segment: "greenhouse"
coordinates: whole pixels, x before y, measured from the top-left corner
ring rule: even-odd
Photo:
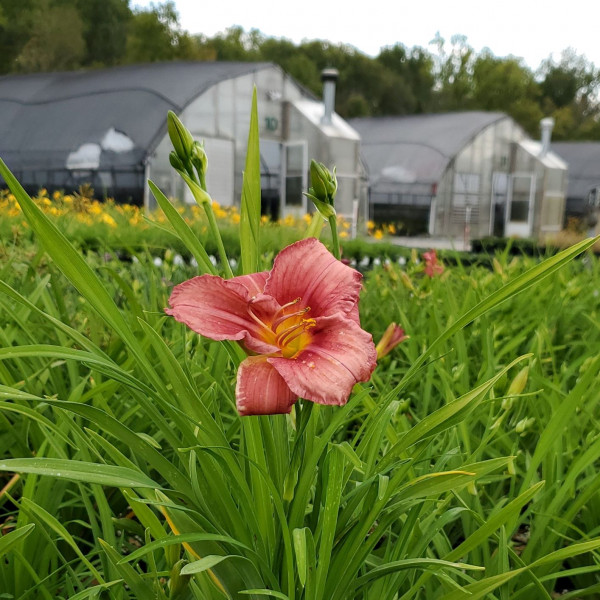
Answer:
[[[566,219],[575,218],[584,221],[598,220],[598,213],[600,209],[600,142],[558,142],[552,144],[552,150],[557,154],[569,165],[569,178],[567,190],[566,211]]]
[[[434,236],[471,238],[491,235],[527,237],[541,237],[562,228],[567,177],[567,164],[549,149],[551,128],[547,128],[545,142],[531,140],[517,123],[505,114],[490,112],[460,112],[456,113],[392,117],[352,119],[350,123],[362,137],[362,154],[369,180],[369,200],[371,219],[381,222],[399,222],[408,233],[427,233]]]
[[[154,206],[146,182],[149,177],[170,196],[192,201],[168,163],[170,147],[166,127],[167,110],[175,111],[197,139],[204,141],[209,160],[206,186],[214,199],[225,206],[240,202],[253,85],[257,87],[262,167],[263,210],[275,217],[307,212],[306,198],[301,193],[307,189],[308,163],[313,158],[330,166],[337,165],[340,185],[338,199],[341,214],[351,214],[363,187],[359,156],[359,135],[332,110],[336,84],[330,85],[326,104],[312,97],[278,67],[268,63],[178,62],[128,66],[99,70],[0,77],[0,155],[30,193],[43,187],[49,190],[74,190],[84,183],[91,183],[97,194],[141,205]]]

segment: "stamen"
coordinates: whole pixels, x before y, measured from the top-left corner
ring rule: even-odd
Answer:
[[[301,297],[297,297],[296,299],[281,306],[279,310],[275,313],[274,318],[276,318],[281,315],[281,313],[285,311],[285,309],[296,304],[301,301]]]
[[[276,338],[277,343],[280,347],[285,346],[301,335],[307,330],[317,325],[315,319],[304,319],[301,323],[288,329],[281,334]]]
[[[292,306],[295,304],[296,304],[301,301],[301,297],[297,297],[296,299],[292,301],[285,304],[277,311],[276,316],[282,312],[282,311],[290,306]]]
[[[285,321],[290,318],[304,315],[306,312],[310,311],[310,307],[306,307],[300,311],[281,316],[275,320],[272,324],[272,330],[275,332],[279,325]]]
[[[269,333],[273,333],[272,332],[271,328],[260,319],[253,313],[252,308],[251,306],[248,306],[248,313],[253,320],[260,326],[267,330]]]
[[[284,340],[291,334],[301,328],[304,328],[304,322],[302,322],[285,330],[279,334],[276,338],[276,342],[280,347],[286,344]]]

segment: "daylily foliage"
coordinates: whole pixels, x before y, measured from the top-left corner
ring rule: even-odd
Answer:
[[[169,301],[171,308],[165,311],[198,333],[213,340],[234,340],[239,342],[249,355],[241,364],[237,375],[236,396],[238,412],[243,415],[288,413],[298,397],[322,404],[341,405],[346,403],[354,385],[360,381],[367,381],[376,365],[376,351],[370,334],[361,329],[358,312],[361,274],[335,259],[319,240],[310,238],[288,246],[276,258],[271,271],[240,276],[227,280],[209,274],[196,277],[175,287]]]

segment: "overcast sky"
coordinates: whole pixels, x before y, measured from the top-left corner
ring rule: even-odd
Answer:
[[[435,51],[429,44],[438,31],[447,41],[455,34],[466,35],[468,44],[478,52],[487,47],[498,57],[510,55],[521,57],[534,70],[551,54],[558,59],[562,50],[570,46],[600,68],[600,2],[596,0],[548,0],[544,2],[532,0],[506,0],[491,2],[487,0],[365,0],[361,2],[342,0],[267,1],[263,0],[175,0],[182,27],[192,33],[202,33],[210,37],[232,25],[239,25],[247,31],[254,27],[269,37],[283,37],[298,43],[303,40],[324,39],[336,43],[347,43],[372,56],[377,56],[381,47],[399,42],[408,47],[419,46]],[[131,0],[131,6],[148,7],[152,0]]]

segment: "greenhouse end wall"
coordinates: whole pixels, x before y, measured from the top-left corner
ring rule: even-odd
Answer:
[[[511,170],[511,149],[514,142],[522,139],[525,135],[522,129],[508,117],[489,126],[475,136],[451,161],[440,179],[432,206],[429,234],[453,237],[460,237],[468,234],[470,238],[487,236],[493,234],[498,211],[496,207],[504,201],[493,187],[498,175],[508,176]]]

